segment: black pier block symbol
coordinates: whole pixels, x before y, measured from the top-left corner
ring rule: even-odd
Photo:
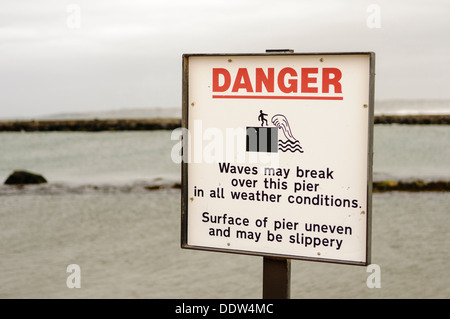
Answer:
[[[278,127],[246,127],[246,152],[278,152]]]

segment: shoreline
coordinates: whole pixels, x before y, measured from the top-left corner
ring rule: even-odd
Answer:
[[[56,183],[30,184],[17,184],[7,185],[3,183],[0,186],[0,195],[11,194],[19,194],[28,189],[35,189],[40,195],[46,188],[50,193],[54,192],[58,193],[66,191],[81,194],[85,192],[91,193],[97,191],[101,193],[104,192],[108,193],[113,192],[124,192],[129,193],[134,190],[153,191],[176,189],[181,190],[182,186],[181,182],[175,181],[166,181],[168,182],[156,183],[122,184],[117,185],[105,184],[95,184],[91,183],[83,184],[65,184],[60,182]],[[405,181],[384,180],[373,182],[372,187],[372,193],[402,192],[417,193],[432,192],[441,193],[450,192],[450,181],[425,181],[421,180]]]
[[[0,132],[19,132],[23,131],[30,132],[67,131],[93,132],[106,131],[127,131],[172,130],[181,127],[181,119],[177,118],[153,118],[151,119],[97,119],[75,120],[36,120],[0,121]],[[450,125],[450,115],[376,115],[374,118],[374,125],[392,124],[415,125]]]

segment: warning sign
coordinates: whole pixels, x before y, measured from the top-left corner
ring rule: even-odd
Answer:
[[[374,53],[348,53],[338,54],[183,55],[183,154],[182,177],[182,247],[186,248],[363,265],[370,264],[371,197],[374,65]]]

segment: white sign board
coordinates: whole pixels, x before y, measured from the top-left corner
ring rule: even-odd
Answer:
[[[370,242],[374,64],[374,53],[352,53],[332,54],[319,54],[183,55],[183,113],[182,220],[182,247],[186,248],[363,265],[370,264]]]

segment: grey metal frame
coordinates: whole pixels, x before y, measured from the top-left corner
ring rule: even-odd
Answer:
[[[297,256],[281,254],[272,254],[261,252],[257,252],[209,247],[189,245],[187,236],[188,230],[188,163],[182,160],[181,175],[182,186],[181,189],[181,248],[186,249],[231,253],[266,257],[273,258],[281,258],[310,261],[365,266],[369,265],[371,261],[372,231],[372,202],[373,148],[374,105],[375,87],[375,53],[371,52],[309,53],[294,53],[289,50],[282,52],[275,50],[273,52],[246,54],[238,53],[234,54],[230,53],[222,54],[183,54],[182,59],[182,69],[183,73],[182,84],[182,128],[188,129],[189,117],[188,106],[189,98],[188,94],[189,90],[189,58],[196,56],[221,56],[225,57],[248,56],[280,56],[291,55],[304,56],[351,55],[369,55],[370,59],[370,68],[368,118],[368,141],[367,156],[368,160],[367,167],[367,206],[365,212],[367,214],[366,245],[366,262],[355,262],[344,260],[329,259]],[[187,140],[183,139],[182,146],[183,156],[187,146]]]

